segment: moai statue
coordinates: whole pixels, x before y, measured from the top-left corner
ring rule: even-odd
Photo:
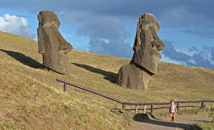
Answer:
[[[158,63],[161,57],[160,52],[165,46],[165,45],[160,39],[157,34],[158,30],[159,31],[160,27],[156,18],[152,14],[146,13],[148,14],[144,14],[139,17],[139,22],[138,22],[136,35],[134,45],[133,47],[134,53],[133,57],[130,63],[121,67],[118,73],[118,75],[117,84],[123,87],[129,88],[132,89],[140,89],[144,90],[148,89],[149,80],[151,79],[151,76],[156,74],[157,72]]]
[[[58,30],[60,23],[58,19],[56,14],[50,11],[42,11],[38,14],[39,26],[37,30],[38,36],[38,51],[41,55],[42,53],[43,61],[43,66],[48,69],[55,71],[62,74],[69,74],[68,67],[67,69],[68,63],[68,59],[66,58],[66,54],[67,54],[72,50],[72,46],[64,39]]]

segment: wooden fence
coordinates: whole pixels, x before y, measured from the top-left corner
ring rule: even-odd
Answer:
[[[119,103],[122,104],[122,109],[126,109],[125,107],[129,105],[135,106],[135,111],[137,114],[138,110],[138,106],[144,106],[144,114],[146,111],[146,106],[151,106],[151,113],[152,113],[154,109],[154,105],[166,105],[170,104],[170,102],[160,103],[139,103],[125,102],[112,97],[95,91],[87,88],[82,87],[78,85],[68,82],[65,81],[60,79],[55,79],[59,82],[65,83],[64,84],[64,93],[67,89],[67,85],[74,86],[72,87],[78,88],[91,93],[101,96],[108,99]],[[201,103],[200,109],[204,108],[205,101],[206,102],[214,102],[214,100],[199,100],[197,101],[175,101],[175,102],[177,105],[177,109],[179,110],[181,102],[182,103]]]

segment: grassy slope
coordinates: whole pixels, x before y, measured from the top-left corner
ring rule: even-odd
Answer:
[[[41,56],[37,51],[37,42],[32,40],[11,34],[0,32],[0,100],[2,101],[0,104],[0,125],[5,127],[16,128],[37,129],[41,128],[46,129],[101,129],[126,129],[128,121],[122,117],[109,111],[113,108],[120,108],[121,105],[77,89],[70,87],[66,93],[62,93],[62,84],[55,81],[56,78],[60,78],[73,83],[87,87],[112,96],[125,101],[136,102],[166,102],[173,98],[176,100],[190,100],[213,99],[214,87],[213,81],[214,79],[214,70],[210,69],[189,67],[178,65],[160,62],[158,74],[151,80],[148,91],[143,91],[126,89],[115,85],[116,75],[121,66],[128,63],[130,59],[107,56],[74,50],[68,55],[70,64],[70,75],[66,76],[42,70],[38,68],[42,62]]]

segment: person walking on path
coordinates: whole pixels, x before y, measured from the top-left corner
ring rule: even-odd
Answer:
[[[175,115],[177,110],[175,103],[174,99],[173,101],[172,99],[170,102],[170,111],[169,109],[170,115],[172,121],[173,123],[175,119]]]

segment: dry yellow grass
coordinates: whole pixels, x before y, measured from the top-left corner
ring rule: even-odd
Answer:
[[[0,32],[0,97],[1,101],[0,108],[0,124],[2,128],[15,129],[81,129],[96,130],[125,129],[128,125],[129,116],[125,115],[118,115],[111,112],[111,109],[116,108],[121,108],[121,105],[92,94],[70,87],[69,85],[67,93],[62,92],[62,84],[55,81],[58,78],[95,90],[125,101],[134,102],[167,102],[171,99],[180,100],[196,100],[209,99],[214,100],[214,83],[214,70],[212,69],[188,67],[169,63],[160,62],[158,73],[150,82],[148,91],[132,90],[119,87],[115,83],[117,76],[116,74],[121,66],[128,63],[130,59],[101,55],[75,50],[68,54],[70,66],[70,75],[62,75],[49,71],[45,71],[40,69],[42,61],[41,55],[37,51],[37,42],[33,40],[11,34]]]

